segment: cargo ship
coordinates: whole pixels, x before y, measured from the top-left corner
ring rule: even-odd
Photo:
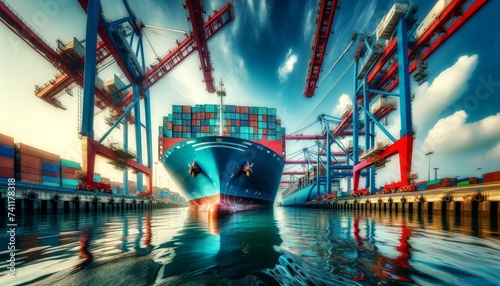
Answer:
[[[220,105],[172,106],[173,113],[164,119],[164,125],[160,127],[159,149],[163,165],[192,208],[207,210],[211,216],[221,216],[240,211],[270,207],[274,204],[284,165],[282,153],[283,147],[281,122],[276,117],[276,108],[223,105],[225,90],[222,80],[217,89],[217,94],[220,98]]]
[[[331,194],[327,194],[326,183],[318,183],[318,177],[316,174],[316,167],[311,170],[312,171],[306,173],[305,176],[301,177],[294,183],[281,193],[281,197],[280,206],[294,206],[302,204],[306,202],[312,201],[323,200],[321,199],[331,198]],[[319,178],[325,177],[325,169],[321,166],[319,174]],[[338,187],[338,182],[334,182],[334,184]]]

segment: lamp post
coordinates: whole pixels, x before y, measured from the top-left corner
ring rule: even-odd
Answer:
[[[434,175],[435,173],[434,180],[438,179],[437,178],[437,170],[440,168],[437,167],[435,168],[433,168],[435,172]]]
[[[431,160],[431,156],[429,156],[433,154],[433,151],[431,151],[427,153],[426,152],[425,156],[428,156],[428,182],[430,179],[430,172]]]

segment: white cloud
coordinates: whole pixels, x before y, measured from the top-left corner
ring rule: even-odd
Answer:
[[[334,116],[337,115],[340,117],[340,114],[348,104],[352,106],[352,101],[349,95],[345,94],[343,94],[339,97],[338,102],[338,104],[334,107],[333,114]]]
[[[430,86],[427,82],[420,86],[415,88],[416,97],[413,106],[414,123],[420,128],[427,129],[438,118],[439,114],[449,107],[449,105],[459,98],[467,88],[467,83],[478,63],[478,55],[466,56],[466,55],[459,58],[455,64],[441,73],[435,78]]]
[[[468,116],[462,109],[447,117],[440,119],[429,132],[424,144],[426,148],[444,153],[451,153],[475,150],[478,148],[489,148],[500,141],[500,113],[493,115],[476,122],[470,123],[465,123]]]
[[[261,0],[257,2],[259,3],[254,3],[254,0],[247,0],[247,2],[253,17],[257,18],[257,23],[258,23],[260,27],[265,26],[269,18],[269,11],[268,9],[266,0]]]
[[[312,37],[312,32],[314,25],[311,23],[314,23],[313,19],[316,6],[312,5],[310,5],[310,8],[305,10],[304,13],[304,39],[307,41],[311,41]]]
[[[499,142],[496,146],[487,153],[487,157],[494,159],[500,159],[500,144]]]
[[[249,75],[245,67],[245,62],[243,58],[237,53],[230,36],[229,38],[225,33],[218,35],[217,43],[218,45],[214,49],[220,49],[220,53],[224,56],[219,57],[221,61],[225,62],[220,65],[230,69],[230,74],[235,78],[241,78],[248,79]]]
[[[287,54],[284,61],[279,67],[278,69],[279,79],[281,83],[287,80],[289,74],[293,71],[294,67],[298,60],[298,56],[290,49]]]

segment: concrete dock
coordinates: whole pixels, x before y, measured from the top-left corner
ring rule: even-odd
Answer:
[[[55,191],[53,189],[47,190],[36,190],[25,188],[16,188],[15,192],[15,196],[9,196],[7,187],[0,186],[0,212],[5,215],[7,212],[19,214],[69,213],[78,212],[100,212],[120,210],[151,210],[166,207],[180,207],[187,206],[187,204],[179,203],[157,199],[152,199],[128,196],[106,194],[104,193],[95,193],[81,190],[69,192],[67,190]]]
[[[399,193],[375,195],[358,197],[342,197],[335,199],[308,202],[301,204],[293,205],[296,207],[300,207],[326,209],[344,211],[386,212],[393,213],[439,213],[453,216],[462,215],[483,215],[493,217],[500,218],[499,203],[500,205],[500,182],[495,183],[443,188],[439,189],[423,191]]]

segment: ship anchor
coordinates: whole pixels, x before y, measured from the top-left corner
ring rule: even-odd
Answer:
[[[195,162],[197,161],[193,161],[193,163],[191,164],[189,168],[189,172],[194,179],[201,171],[201,169],[200,166]]]
[[[247,177],[249,177],[253,171],[252,167],[253,165],[254,164],[250,164],[247,160],[244,165],[242,167],[242,172],[246,174]]]

